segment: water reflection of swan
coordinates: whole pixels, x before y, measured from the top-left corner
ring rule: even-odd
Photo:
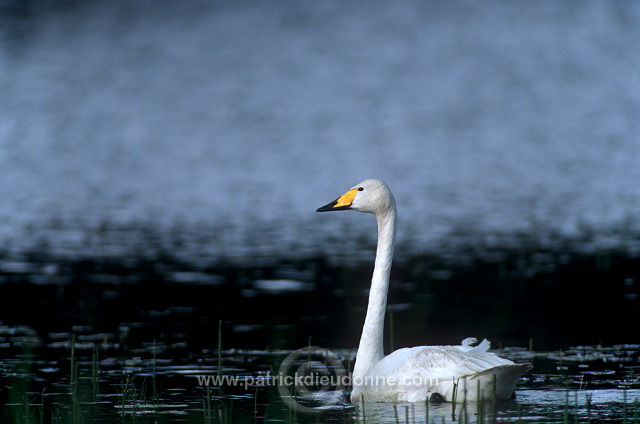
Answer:
[[[355,402],[363,399],[371,401],[423,401],[427,399],[450,401],[454,400],[454,386],[457,394],[455,400],[461,401],[465,397],[472,402],[480,397],[486,399],[509,399],[512,395],[516,384],[522,374],[532,367],[528,364],[517,364],[487,351],[490,345],[486,339],[474,347],[476,340],[472,338],[465,339],[460,346],[423,346],[399,349],[384,357],[383,352],[383,336],[384,320],[396,229],[396,209],[394,197],[385,182],[370,179],[358,184],[336,200],[318,209],[318,212],[353,209],[357,211],[371,213],[376,216],[378,228],[378,241],[367,311],[352,376],[353,390],[350,398]]]

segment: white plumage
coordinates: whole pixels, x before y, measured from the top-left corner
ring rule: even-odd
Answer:
[[[404,401],[414,402],[437,398],[447,401],[454,401],[454,387],[457,401],[482,399],[492,399],[494,395],[498,399],[509,399],[521,375],[532,367],[528,364],[518,364],[489,352],[490,343],[485,339],[477,347],[475,338],[465,339],[460,346],[423,346],[399,349],[387,356],[383,355],[383,340],[384,320],[396,229],[396,209],[394,197],[385,183],[378,180],[365,180],[334,201],[318,209],[319,212],[350,209],[375,214],[378,225],[378,242],[368,306],[352,377],[353,389],[351,395],[352,401],[366,400],[383,402]]]
[[[437,393],[446,401],[453,401],[454,384],[457,384],[457,400],[461,401],[466,397],[470,401],[476,401],[479,393],[484,400],[493,396],[494,373],[496,377],[496,399],[507,399],[511,397],[517,381],[522,374],[531,367],[527,364],[517,364],[487,351],[490,343],[485,339],[479,346],[473,347],[467,345],[453,346],[422,346],[399,349],[381,359],[368,370],[361,384],[355,385],[352,394],[352,400],[360,400],[363,395],[366,400],[375,401],[407,401],[414,402],[430,399],[432,394]]]

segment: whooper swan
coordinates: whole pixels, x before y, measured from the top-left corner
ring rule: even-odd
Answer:
[[[394,197],[386,184],[380,180],[369,179],[358,184],[334,201],[318,209],[317,212],[344,210],[353,210],[375,214],[378,227],[378,242],[366,316],[363,327],[352,376],[353,389],[351,395],[352,401],[364,400],[378,402],[409,401],[454,401],[454,386],[457,394],[455,400],[461,402],[465,397],[469,402],[480,398],[492,399],[494,395],[498,399],[508,399],[512,397],[516,383],[522,375],[532,367],[528,364],[518,364],[488,352],[490,344],[486,339],[477,346],[471,346],[477,341],[472,338],[465,339],[460,346],[421,346],[396,350],[387,356],[383,355],[383,333],[385,312],[396,230],[396,207]]]

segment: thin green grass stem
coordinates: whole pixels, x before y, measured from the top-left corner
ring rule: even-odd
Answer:
[[[155,337],[153,343],[152,366],[152,400],[154,404],[158,403],[157,375],[156,369],[157,359],[157,349],[156,340]]]
[[[590,424],[591,422],[591,404],[592,398],[591,394],[587,393],[586,396],[587,416],[587,424]]]
[[[428,396],[425,400],[425,420],[426,424],[430,423],[429,422],[430,406],[430,400]]]
[[[218,366],[217,371],[219,376],[223,375],[222,374],[222,320],[219,321],[218,330],[218,344],[217,348],[218,352]]]
[[[456,412],[457,396],[459,379],[457,383],[454,378],[453,384],[452,395],[452,411],[451,413],[452,421],[456,421]]]
[[[394,316],[393,309],[389,309],[389,344],[390,352],[394,352]]]
[[[627,389],[623,387],[623,424],[626,424],[627,422]]]
[[[477,401],[476,399],[477,405],[477,416],[478,424],[483,424],[484,422],[484,403],[483,394],[481,390],[481,386],[480,381],[479,379],[477,382]]]
[[[98,348],[95,344],[93,347],[92,364],[92,372],[93,394],[95,398],[98,395],[99,391],[99,355]]]

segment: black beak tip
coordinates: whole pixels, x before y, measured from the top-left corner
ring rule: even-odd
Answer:
[[[332,202],[317,209],[316,212],[325,212],[329,211],[346,210],[350,209],[350,206],[340,206],[336,207],[335,205],[337,204],[338,200],[336,200]]]
[[[334,206],[337,202],[338,201],[334,201],[317,209],[316,212],[324,212],[334,210]]]

